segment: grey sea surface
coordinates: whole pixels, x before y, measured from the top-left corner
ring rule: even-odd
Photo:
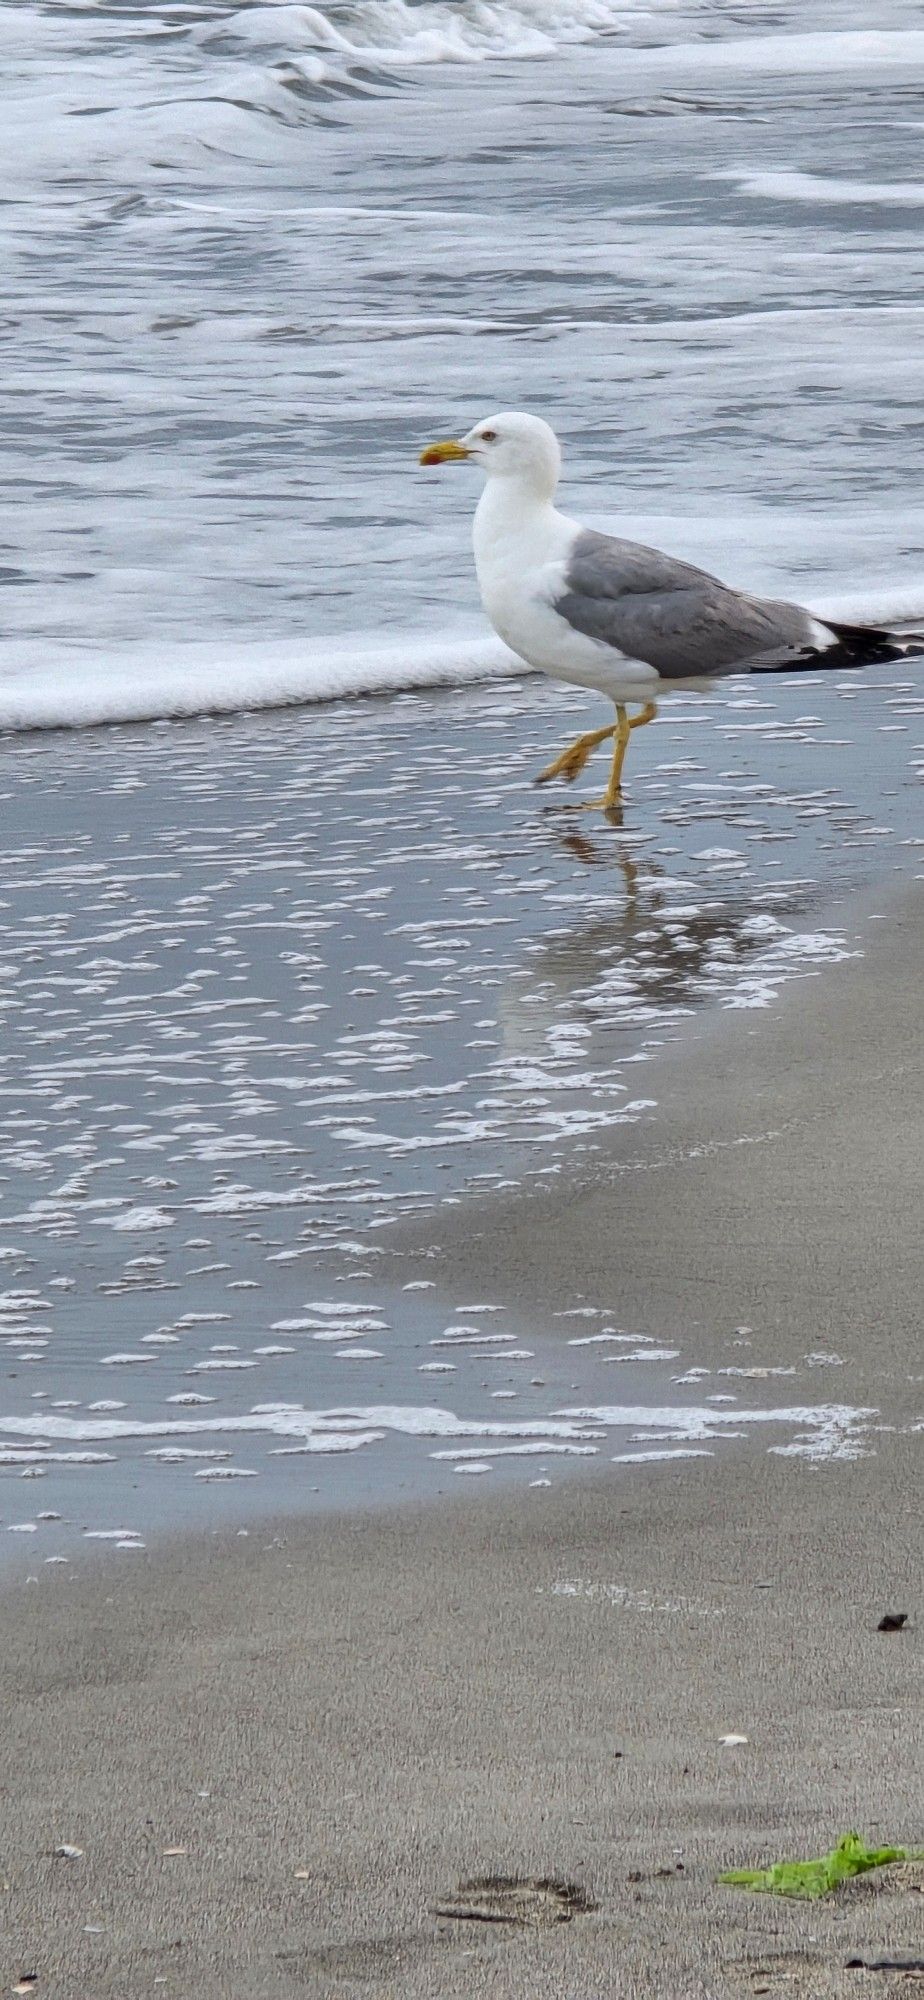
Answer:
[[[0,9],[6,406],[0,476],[12,500],[3,553],[0,720],[67,722],[326,694],[484,671],[468,536],[476,475],[417,471],[419,445],[498,407],[530,407],[549,417],[566,442],[567,504],[578,514],[722,571],[736,585],[889,615],[924,611],[924,522],[920,486],[922,359],[920,139],[924,28],[913,0],[826,0],[669,0],[333,0],[328,8],[187,0],[32,1]]]
[[[633,1458],[792,1443],[820,1458],[855,1448],[865,1417],[837,1404],[826,1375],[705,1386],[694,1368],[696,1328],[624,1326],[617,1298],[575,1297],[572,1310],[522,1318],[489,1297],[444,1298],[427,1259],[389,1256],[389,1229],[412,1218],[423,1245],[438,1207],[594,1166],[613,1127],[663,1115],[658,1061],[705,1008],[765,1011],[788,979],[817,977],[858,951],[857,899],[920,876],[919,768],[924,701],[910,678],[879,674],[729,682],[709,696],[680,698],[637,738],[623,827],[528,782],[556,745],[599,712],[592,700],[541,682],[339,704],[305,713],[9,739],[0,748],[5,825],[0,1249],[3,1370],[0,1439],[4,1557],[28,1568],[73,1558],[90,1535],[126,1553],[162,1527],[246,1525],[258,1516],[453,1489],[463,1475],[539,1482]],[[567,1415],[598,1407],[602,1423]]]

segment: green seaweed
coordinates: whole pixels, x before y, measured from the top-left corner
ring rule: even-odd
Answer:
[[[718,1878],[719,1883],[760,1892],[811,1900],[830,1894],[844,1881],[875,1868],[899,1862],[924,1860],[924,1850],[910,1850],[899,1847],[869,1848],[857,1832],[849,1832],[842,1837],[830,1852],[818,1858],[804,1861],[782,1861],[764,1869],[743,1869],[724,1872]]]

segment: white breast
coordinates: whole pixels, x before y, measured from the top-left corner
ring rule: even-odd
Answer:
[[[566,589],[565,566],[582,528],[545,501],[537,500],[518,481],[496,478],[487,481],[474,518],[473,543],[478,582],[485,611],[498,634],[523,660],[558,679],[601,690],[615,700],[630,699],[637,689],[643,694],[658,678],[652,668],[640,662],[628,662],[613,648],[574,630],[552,607]]]

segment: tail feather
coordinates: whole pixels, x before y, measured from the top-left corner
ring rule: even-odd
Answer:
[[[752,671],[780,672],[822,668],[843,670],[924,655],[924,632],[904,632],[869,626],[856,626],[825,619],[823,624],[835,637],[837,643],[832,646],[807,647],[803,652],[787,660],[776,660],[763,667],[757,661]]]
[[[850,625],[825,621],[838,640],[844,664],[864,665],[882,661],[897,660],[924,653],[924,633],[895,631],[881,628]]]

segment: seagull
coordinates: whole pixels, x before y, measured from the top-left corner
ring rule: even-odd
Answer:
[[[561,468],[560,444],[548,422],[525,412],[502,412],[479,421],[463,438],[432,442],[419,456],[423,467],[472,460],[483,472],[486,482],[474,516],[473,541],[476,570],[483,606],[496,632],[523,661],[557,679],[602,692],[615,704],[617,722],[579,736],[539,776],[536,783],[577,779],[596,746],[614,738],[609,781],[602,799],[587,802],[618,816],[623,765],[631,731],[655,719],[657,695],[672,688],[698,689],[730,674],[864,666],[924,652],[924,635],[823,621],[796,604],[738,592],[706,572],[662,552],[586,528],[553,505]],[[630,720],[628,703],[642,704]]]

